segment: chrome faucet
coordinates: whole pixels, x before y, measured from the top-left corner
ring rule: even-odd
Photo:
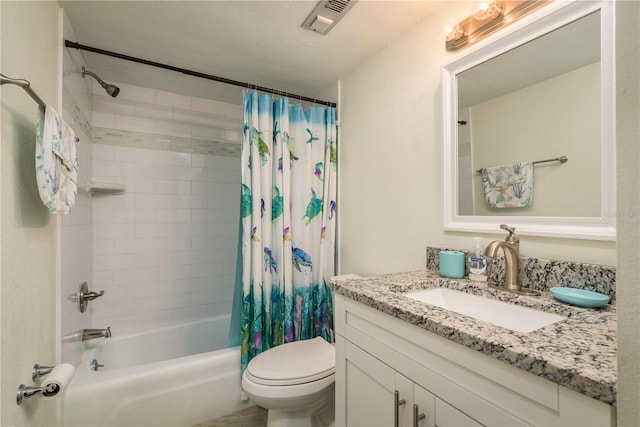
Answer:
[[[503,223],[499,227],[509,233],[504,241],[492,241],[486,248],[484,253],[485,257],[494,258],[501,247],[505,257],[505,281],[504,285],[494,284],[489,284],[489,286],[494,288],[524,295],[539,296],[540,294],[538,291],[522,288],[519,276],[519,237],[515,235],[515,227],[511,227]]]
[[[111,338],[112,334],[109,326],[105,329],[83,329],[81,332],[81,337],[82,341],[92,340],[98,338]]]

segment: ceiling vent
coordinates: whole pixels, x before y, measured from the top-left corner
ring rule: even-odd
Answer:
[[[328,33],[343,17],[353,6],[358,0],[321,0],[316,6],[302,25],[302,27],[324,35]]]

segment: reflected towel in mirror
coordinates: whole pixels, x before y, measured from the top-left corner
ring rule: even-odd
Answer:
[[[490,206],[496,208],[510,208],[525,207],[531,205],[533,198],[533,162],[521,162],[508,165],[486,168],[482,169],[482,177],[485,199]]]

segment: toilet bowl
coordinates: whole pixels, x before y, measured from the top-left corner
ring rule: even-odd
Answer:
[[[333,425],[335,416],[334,401],[335,348],[319,336],[309,340],[292,342],[275,347],[260,354],[250,361],[242,377],[242,387],[251,400],[256,404],[268,410],[267,427],[324,427]]]

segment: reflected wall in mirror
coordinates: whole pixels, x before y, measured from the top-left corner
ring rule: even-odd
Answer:
[[[597,11],[462,72],[457,75],[458,101],[458,117],[462,124],[458,126],[458,205],[460,215],[524,215],[566,217],[599,217],[600,210],[600,12]],[[481,174],[475,171],[485,167],[556,158],[565,155],[571,160],[567,163],[549,162],[534,166],[533,204],[525,207],[508,209],[492,208],[485,199]]]
[[[613,106],[613,57],[611,11],[606,2],[574,2],[544,9],[511,32],[464,56],[443,69],[445,160],[445,230],[496,232],[499,222],[515,223],[521,234],[615,240],[614,210],[615,206],[615,148]],[[481,169],[523,162],[532,162],[556,158],[567,155],[568,163],[552,162],[538,164],[533,167],[533,198],[531,205],[515,208],[493,208],[485,196]]]

